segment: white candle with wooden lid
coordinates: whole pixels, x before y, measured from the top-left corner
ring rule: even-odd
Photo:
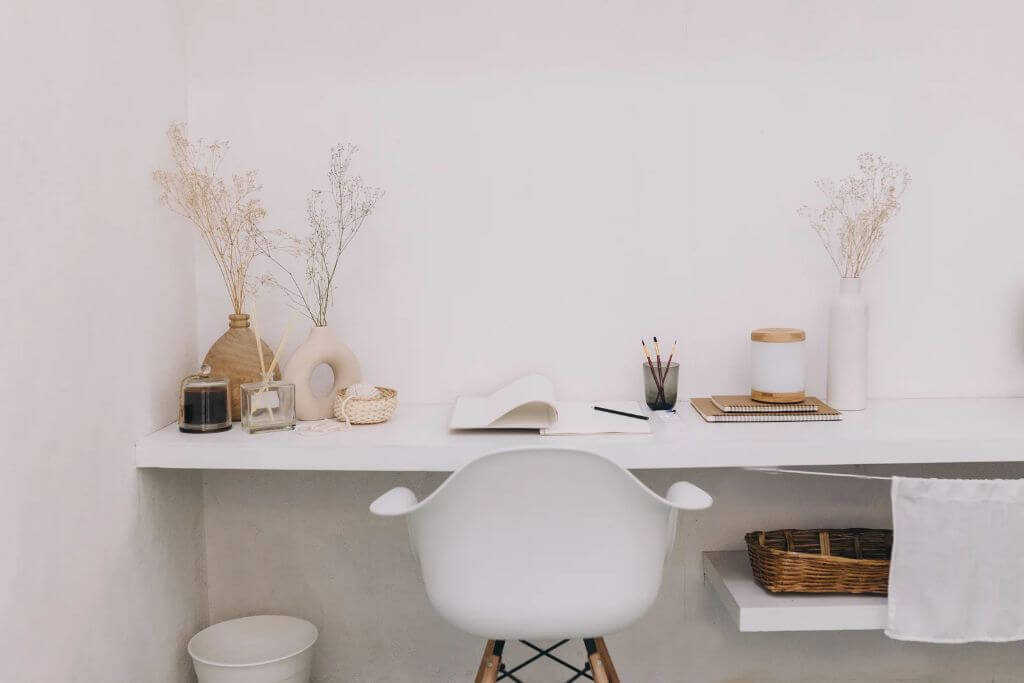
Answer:
[[[797,403],[804,400],[806,377],[805,345],[806,335],[803,330],[794,328],[764,328],[751,331],[752,363],[752,383],[751,398],[758,401],[773,403]]]

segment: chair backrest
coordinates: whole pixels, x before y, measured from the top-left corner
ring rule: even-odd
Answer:
[[[487,638],[508,639],[593,637],[624,629],[641,617],[653,604],[660,587],[664,562],[675,534],[676,511],[617,464],[593,453],[562,449],[519,449],[486,455],[461,469],[411,512],[408,519],[413,547],[420,561],[428,597],[442,616],[462,630]]]

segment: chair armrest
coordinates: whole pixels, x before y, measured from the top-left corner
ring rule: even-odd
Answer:
[[[379,497],[370,505],[370,511],[375,515],[387,517],[405,515],[418,504],[417,496],[409,489],[405,487],[397,487],[390,490]]]
[[[700,510],[709,508],[713,502],[713,498],[706,492],[692,483],[681,481],[673,484],[669,489],[666,495],[666,502],[675,509],[686,510]]]

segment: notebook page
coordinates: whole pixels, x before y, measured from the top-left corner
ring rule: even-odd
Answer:
[[[541,430],[541,435],[575,435],[612,433],[643,434],[651,432],[650,420],[643,420],[594,410],[595,405],[615,410],[643,415],[647,414],[636,401],[602,401],[598,402],[557,402],[556,406],[558,414],[556,422],[550,427]]]
[[[539,428],[552,424],[555,419],[553,406],[554,400],[554,388],[550,381],[540,375],[530,375],[517,380],[486,397],[458,397],[449,425],[451,429],[507,428]]]

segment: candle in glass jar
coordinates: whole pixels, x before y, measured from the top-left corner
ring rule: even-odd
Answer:
[[[804,400],[806,379],[805,342],[806,336],[803,330],[792,328],[766,328],[755,330],[751,333],[752,363],[752,381],[751,398],[758,401],[773,403],[798,403]]]
[[[228,380],[201,374],[184,379],[182,384],[180,397],[179,430],[185,432],[217,432],[231,429]]]

